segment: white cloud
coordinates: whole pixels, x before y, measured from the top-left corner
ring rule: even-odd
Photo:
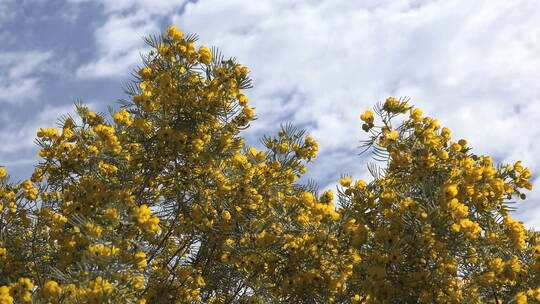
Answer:
[[[145,35],[159,31],[159,28],[151,20],[147,19],[145,13],[137,13],[133,15],[126,16],[118,15],[115,12],[106,23],[95,31],[96,42],[98,47],[98,59],[77,69],[77,76],[82,78],[91,77],[111,77],[126,76],[129,72],[129,68],[140,63],[141,59],[139,54],[144,53],[146,47],[142,39]]]
[[[37,164],[38,160],[37,153],[39,149],[35,142],[36,134],[39,128],[55,127],[59,117],[64,114],[73,112],[73,106],[50,106],[46,105],[40,113],[35,117],[22,123],[14,124],[6,124],[0,131],[0,165],[6,168],[10,176],[16,180],[21,180],[26,179],[32,174],[33,168],[33,164]]]
[[[73,112],[73,106],[45,106],[43,110],[33,119],[22,124],[8,125],[0,131],[0,142],[3,142],[0,146],[0,153],[11,153],[30,148],[35,146],[34,141],[37,132],[39,128],[56,127],[56,123],[60,115]]]
[[[147,12],[151,14],[158,14],[162,15],[167,14],[171,14],[175,12],[175,10],[182,6],[188,0],[114,0],[116,1],[102,0],[93,1],[89,0],[68,0],[68,2],[73,3],[77,3],[92,2],[99,3],[104,9],[106,13],[116,12],[114,13],[129,11],[127,10],[143,11]]]
[[[497,159],[513,162],[521,158],[534,172],[540,172],[540,88],[537,84],[540,74],[540,29],[537,25],[540,1],[407,1],[348,1],[344,0],[290,1],[207,0],[190,3],[183,1],[102,1],[108,20],[95,31],[99,58],[78,70],[80,76],[112,77],[127,76],[127,66],[139,63],[138,53],[145,48],[139,37],[147,34],[161,32],[160,21],[169,19],[183,31],[199,33],[202,44],[218,46],[226,55],[238,58],[239,62],[250,67],[255,88],[247,92],[259,118],[247,133],[251,138],[276,131],[280,122],[289,121],[307,128],[321,143],[321,155],[311,167],[312,172],[322,185],[331,185],[343,171],[366,178],[365,159],[357,156],[359,140],[366,137],[360,127],[359,114],[388,96],[407,96],[428,115],[438,118],[442,124],[452,129],[455,138],[467,138],[477,153],[494,155]],[[540,215],[527,218],[527,223],[540,222]],[[540,201],[538,189],[529,196]]]
[[[77,76],[81,78],[104,77],[126,77],[132,68],[141,63],[140,54],[144,54],[148,49],[142,38],[151,34],[157,34],[161,32],[160,23],[161,19],[181,9],[185,1],[175,1],[163,0],[159,1],[129,0],[119,1],[98,1],[102,6],[107,17],[106,22],[98,26],[94,33],[97,50],[97,58],[77,69]],[[88,2],[84,0],[70,0],[75,3]]]
[[[33,173],[34,165],[38,163],[39,159],[37,155],[39,148],[35,142],[39,128],[58,128],[57,124],[61,116],[74,113],[74,104],[56,106],[44,105],[37,115],[30,120],[18,123],[6,124],[0,131],[0,166],[6,168],[10,176],[16,180],[25,180]],[[98,109],[96,101],[84,104],[89,108],[94,110]],[[76,123],[81,125],[81,119],[76,115],[72,115]],[[0,117],[1,121],[5,117]]]
[[[452,129],[456,138],[467,138],[478,153],[491,154],[500,159],[511,162],[521,159],[536,172],[540,172],[540,124],[540,88],[537,84],[540,74],[540,60],[537,55],[540,48],[540,27],[536,26],[535,16],[540,12],[540,3],[529,1],[495,1],[485,2],[463,1],[376,1],[369,2],[333,1],[260,1],[256,2],[211,0],[188,4],[184,14],[173,17],[173,23],[186,30],[199,33],[204,43],[218,46],[227,54],[236,57],[251,69],[255,88],[248,93],[260,119],[253,124],[252,134],[266,133],[276,129],[277,122],[285,117],[298,124],[310,126],[310,132],[321,142],[321,155],[311,169],[318,175],[323,175],[331,185],[344,170],[357,170],[358,177],[365,176],[365,158],[343,156],[356,154],[359,140],[363,138],[358,115],[365,109],[388,96],[410,96],[414,103]]]
[[[39,51],[28,51],[26,52],[12,52],[0,53],[0,93],[0,102],[22,102],[35,99],[38,97],[42,90],[40,83],[42,79],[37,74],[48,70],[50,66],[53,53],[49,51],[45,52]]]

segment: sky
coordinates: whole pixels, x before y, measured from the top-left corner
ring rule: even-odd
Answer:
[[[291,122],[304,129],[320,143],[319,156],[308,167],[307,177],[317,180],[321,190],[333,189],[342,174],[367,180],[371,179],[366,168],[371,156],[367,154],[359,155],[359,143],[368,136],[361,129],[360,113],[391,96],[410,98],[410,102],[451,130],[454,139],[466,138],[476,154],[492,155],[496,162],[511,163],[520,160],[533,171],[533,184],[537,184],[540,171],[540,64],[540,1],[534,0],[362,0],[198,0],[0,0],[0,161],[6,168],[14,181],[28,178],[38,160],[34,140],[38,127],[55,127],[60,114],[73,113],[73,101],[81,100],[95,111],[106,112],[107,106],[119,107],[116,100],[127,97],[122,88],[131,78],[130,73],[141,64],[141,55],[148,50],[141,37],[161,33],[169,25],[176,25],[181,32],[199,34],[199,45],[217,46],[226,57],[235,57],[239,63],[249,67],[254,87],[245,92],[259,117],[244,134],[249,145],[259,146],[258,137],[277,133],[281,123]],[[540,191],[538,186],[528,193],[528,199],[517,204],[518,210],[514,216],[534,228],[540,227]]]

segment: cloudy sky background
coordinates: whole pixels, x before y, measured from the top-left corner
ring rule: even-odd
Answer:
[[[81,99],[97,111],[105,111],[108,105],[118,106],[115,100],[126,97],[121,87],[147,48],[140,37],[150,34],[159,34],[167,25],[176,25],[182,32],[199,34],[202,45],[219,47],[226,56],[236,57],[241,64],[249,66],[255,87],[246,92],[259,118],[245,134],[254,146],[261,135],[275,133],[282,122],[292,122],[310,132],[320,143],[320,155],[310,167],[308,176],[317,180],[322,189],[332,188],[343,172],[358,178],[370,179],[366,167],[370,155],[358,155],[358,143],[367,136],[361,129],[360,114],[388,96],[411,97],[411,102],[452,130],[454,139],[466,138],[477,153],[491,155],[499,162],[523,161],[533,172],[535,183],[540,169],[540,23],[540,1],[400,0],[385,1],[377,0],[352,1],[348,0],[204,0],[196,1],[174,0],[0,0],[0,165],[5,166],[14,180],[26,179],[37,160],[37,147],[33,142],[38,127],[54,126],[60,114],[72,112],[74,100]],[[540,191],[537,186],[519,206],[516,216],[530,227],[540,228]]]

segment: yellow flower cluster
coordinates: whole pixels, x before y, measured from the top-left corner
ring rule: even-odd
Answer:
[[[23,191],[26,198],[26,199],[31,200],[35,200],[37,197],[38,193],[38,189],[33,186],[32,181],[28,180],[25,180],[21,185],[24,190],[25,191]]]
[[[105,163],[102,161],[100,161],[98,165],[99,170],[103,173],[106,174],[110,174],[114,173],[119,169],[115,166],[110,164]]]
[[[150,208],[146,205],[142,205],[139,207],[134,207],[134,215],[138,224],[139,224],[143,231],[152,232],[158,232],[162,230],[159,226],[159,218],[155,216],[152,216]]]
[[[118,124],[123,125],[128,127],[132,125],[133,124],[133,120],[128,112],[124,109],[121,110],[121,111],[113,115],[114,121]]]
[[[122,147],[121,147],[117,137],[114,133],[115,131],[114,127],[102,124],[98,124],[92,127],[92,131],[100,138],[98,145],[102,145],[106,147],[111,148],[115,153],[119,153],[121,151]]]
[[[11,183],[0,167],[0,303],[140,303],[485,303],[540,302],[540,234],[527,229],[509,216],[508,200],[525,197],[523,189],[531,189],[531,172],[518,162],[503,166],[494,165],[491,157],[473,154],[465,139],[453,143],[450,131],[406,102],[389,96],[378,109],[361,114],[362,128],[371,136],[362,146],[372,149],[385,168],[369,167],[374,179],[368,182],[343,175],[335,192],[329,190],[318,194],[314,186],[299,179],[307,172],[306,165],[318,154],[318,143],[302,131],[285,124],[275,136],[262,137],[262,148],[248,147],[240,134],[256,116],[243,90],[250,87],[249,70],[231,59],[227,60],[204,46],[196,47],[195,35],[185,35],[172,25],[161,36],[147,39],[151,49],[128,92],[131,99],[110,120],[82,105],[76,105],[77,118],[61,120],[61,129],[46,128],[38,131],[41,160],[30,179],[18,184]],[[397,127],[391,119],[404,114]]]
[[[524,198],[519,188],[531,189],[530,171],[521,167],[521,163],[495,167],[490,157],[472,154],[466,140],[451,142],[450,130],[441,127],[436,120],[424,116],[422,111],[391,97],[376,111],[381,114],[382,124],[378,127],[368,111],[362,115],[363,129],[371,132],[372,137],[363,144],[367,147],[374,147],[376,155],[387,160],[387,169],[382,176],[374,171],[375,179],[370,185],[353,186],[353,181],[345,178],[340,181],[343,191],[341,205],[352,211],[342,213],[350,218],[347,231],[362,222],[364,226],[360,237],[351,237],[351,245],[370,249],[361,256],[359,267],[366,273],[351,276],[356,280],[350,288],[365,291],[362,299],[370,303],[386,302],[393,303],[406,302],[485,303],[496,299],[501,302],[533,300],[531,289],[536,285],[535,271],[527,270],[532,258],[536,259],[540,254],[530,250],[540,240],[535,232],[524,229],[523,225],[509,217],[505,201],[516,196]],[[391,124],[391,118],[408,111],[410,116],[394,129]],[[357,296],[351,293],[351,300]]]
[[[104,303],[105,300],[109,298],[109,295],[113,292],[114,288],[109,281],[98,276],[95,280],[90,281],[88,287],[83,294],[83,298],[90,304],[99,304]]]
[[[49,300],[53,301],[58,300],[62,292],[62,289],[56,281],[47,281],[43,286],[42,292],[44,297]]]
[[[12,304],[14,299],[13,298],[10,294],[10,288],[7,286],[1,286],[0,289],[0,304]]]
[[[59,136],[58,130],[57,130],[53,128],[45,128],[47,129],[40,128],[38,132],[37,133],[37,137],[46,140],[54,140],[58,138]]]
[[[362,129],[367,132],[368,131],[374,126],[374,118],[373,113],[371,110],[367,110],[360,116],[361,120],[365,122],[362,126]]]
[[[120,249],[115,247],[116,246],[109,246],[111,247],[101,244],[96,244],[98,245],[93,245],[88,248],[89,252],[94,255],[102,257],[109,257],[118,255],[120,251]]]
[[[516,248],[521,250],[525,248],[526,243],[525,236],[526,238],[525,231],[525,230],[522,223],[516,221],[512,218],[510,216],[506,216],[504,220],[504,224],[508,227],[510,232],[509,236],[512,242],[515,247]]]
[[[385,102],[382,109],[388,113],[391,114],[400,113],[404,113],[409,109],[409,105],[404,101],[401,101],[393,97],[388,97],[385,101]]]
[[[14,299],[19,301],[23,303],[27,303],[31,301],[32,300],[32,296],[31,292],[34,288],[34,284],[32,282],[29,278],[21,277],[17,280],[17,282],[10,284],[9,289],[10,294],[12,295]]]

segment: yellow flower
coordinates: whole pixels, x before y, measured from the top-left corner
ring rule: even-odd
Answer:
[[[364,189],[366,186],[366,182],[362,180],[357,180],[355,184],[355,188],[356,188],[360,190]]]
[[[455,153],[461,151],[463,147],[457,143],[452,143],[450,146],[450,151],[454,152]]]
[[[152,74],[152,69],[150,68],[144,68],[139,71],[139,75],[145,80],[149,79]]]
[[[14,300],[12,296],[11,298],[10,291],[10,287],[6,286],[1,286],[0,289],[0,304],[12,304]]]
[[[396,131],[392,130],[387,136],[386,138],[389,140],[394,141],[397,139],[399,134]]]
[[[393,97],[388,97],[385,102],[382,109],[390,113],[403,113],[407,110],[408,104],[401,102],[397,99]]]
[[[441,150],[437,150],[437,154],[439,157],[440,158],[444,160],[448,159],[449,155],[448,154],[445,150],[439,149]]]
[[[206,284],[202,276],[197,276],[196,281],[197,285],[200,286],[205,286]]]
[[[346,187],[350,186],[352,182],[352,179],[349,177],[347,176],[343,178],[338,182],[342,185],[340,186]]]
[[[373,113],[371,110],[366,110],[360,117],[362,121],[366,122],[368,124],[372,124],[374,122],[374,118]]]
[[[540,246],[536,246],[532,248],[533,257],[535,258],[539,258],[540,256]]]
[[[141,224],[145,222],[149,219],[151,215],[151,211],[149,207],[145,204],[144,204],[139,207],[135,207],[134,210],[135,216],[139,224]]]
[[[169,26],[167,29],[167,34],[176,41],[180,41],[183,37],[183,33],[178,31],[177,27],[175,26]]]
[[[211,63],[212,58],[212,54],[208,48],[203,46],[199,48],[199,59],[202,63],[207,64],[207,65]]]
[[[229,211],[225,210],[221,213],[221,217],[225,220],[227,220],[227,221],[231,219],[231,215]]]
[[[255,157],[255,156],[257,153],[258,152],[256,148],[252,147],[249,147],[247,150],[248,155],[252,156],[250,157]]]
[[[515,303],[518,304],[526,304],[528,303],[526,294],[524,293],[526,292],[519,292],[515,295],[514,299]]]
[[[412,121],[419,122],[422,120],[422,115],[423,113],[421,109],[416,108],[416,109],[413,110],[412,108],[410,111],[410,118],[414,120]]]
[[[458,193],[457,185],[455,184],[452,184],[445,186],[444,190],[444,194],[446,198],[450,199],[456,196]]]
[[[110,220],[116,220],[117,218],[117,210],[114,208],[109,208],[105,210],[105,217],[109,219]]]
[[[248,102],[248,98],[244,95],[243,94],[239,94],[237,97],[239,105],[244,106],[246,106]]]
[[[33,289],[34,287],[33,283],[32,282],[29,278],[19,278],[18,283],[19,286],[24,290],[29,291]]]
[[[137,222],[144,231],[158,233],[162,230],[159,225],[160,220],[158,217],[152,216],[150,208],[145,204],[144,204],[139,207],[134,207],[134,216]]]
[[[139,269],[145,268],[147,265],[146,254],[143,252],[138,252],[135,254],[135,258],[139,261],[136,262],[136,264]]]
[[[60,296],[62,289],[58,284],[57,282],[53,281],[47,281],[44,285],[42,290],[43,294],[47,299],[52,300],[56,299]]]
[[[100,161],[98,165],[99,170],[105,174],[111,174],[115,173],[118,169],[116,166],[109,164],[105,163],[102,161]]]
[[[133,124],[133,120],[131,117],[129,112],[128,112],[124,109],[122,109],[122,110],[115,114],[114,115],[113,117],[115,122],[122,125],[129,126]]]

